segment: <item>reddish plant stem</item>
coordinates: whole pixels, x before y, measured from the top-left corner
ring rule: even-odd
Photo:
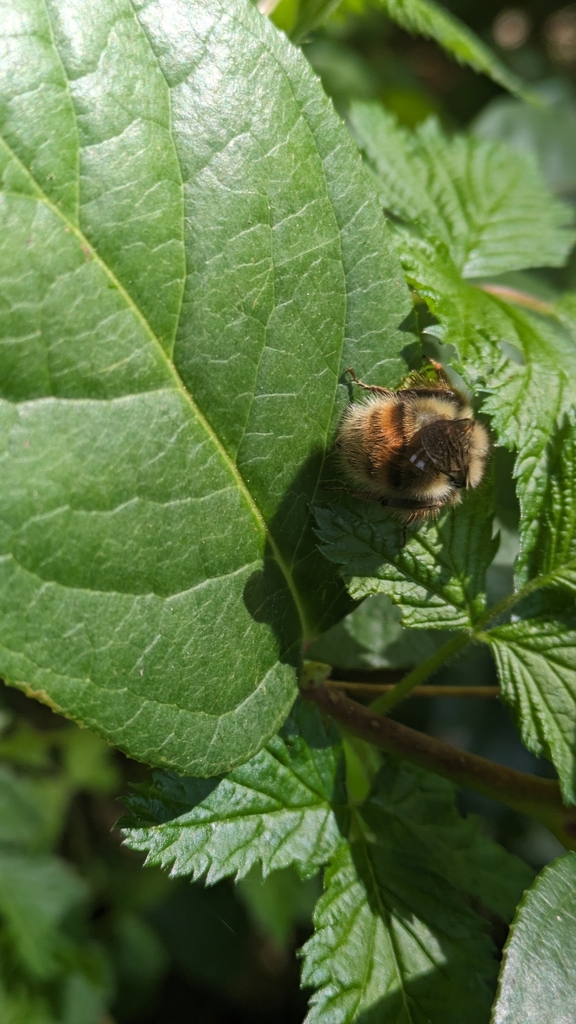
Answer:
[[[352,734],[418,766],[436,773],[459,785],[467,787],[541,821],[569,849],[576,850],[576,807],[564,807],[558,783],[514,770],[473,754],[456,749],[446,743],[410,728],[387,717],[376,714],[327,685],[321,684],[302,691],[304,697],[314,702]]]
[[[511,304],[517,305],[548,316],[557,317],[557,315],[552,304],[520,290],[512,287],[503,285],[486,283],[476,286],[481,290]]]

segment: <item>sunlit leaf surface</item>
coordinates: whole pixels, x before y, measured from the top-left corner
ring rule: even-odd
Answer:
[[[333,622],[347,607],[334,571],[317,552],[307,520],[346,391],[337,381],[350,362],[387,384],[397,382],[406,335],[397,331],[409,312],[408,295],[370,183],[348,135],[301,55],[255,9],[240,0],[157,0],[153,3],[11,0],[1,8],[0,137],[0,329],[1,333],[0,670],[7,680],[98,731],[135,757],[197,774],[214,774],[249,758],[280,726],[293,702],[301,641]]]

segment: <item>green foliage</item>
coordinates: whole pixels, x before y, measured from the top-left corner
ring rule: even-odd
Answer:
[[[384,519],[378,506],[361,506],[358,514],[345,510],[319,509],[317,513],[321,549],[328,558],[340,564],[352,595],[357,599],[383,592],[402,609],[404,625],[447,630],[472,627],[485,611],[486,570],[496,552],[498,540],[492,538],[492,513],[493,497],[488,487],[480,489],[468,502],[465,514],[449,516],[424,526],[409,536],[402,545],[402,526]]]
[[[101,740],[95,736],[72,728],[42,733],[27,727],[4,734],[0,743],[0,794],[0,1016],[3,1021],[26,1024],[99,1024],[110,996],[109,973],[102,949],[87,939],[85,923],[88,886],[71,866],[53,852],[61,833],[70,800],[79,789],[110,790],[117,780]],[[74,747],[72,772],[67,753]],[[56,755],[63,767],[56,769]],[[29,770],[21,772],[24,759]],[[82,755],[81,744],[85,744],[86,757]]]
[[[576,297],[549,292],[533,272],[565,265],[574,242],[573,213],[543,182],[534,158],[470,136],[447,137],[434,119],[410,133],[379,105],[350,104],[348,132],[299,51],[246,0],[79,0],[72,18],[68,0],[5,0],[0,27],[6,54],[0,70],[0,460],[0,669],[7,681],[160,769],[134,790],[123,825],[126,844],[172,875],[212,884],[233,877],[250,916],[281,952],[311,909],[321,868],[325,885],[303,953],[303,984],[313,988],[308,1024],[396,1021],[403,1024],[485,1023],[492,998],[496,959],[487,920],[508,921],[532,873],[458,812],[454,787],[426,771],[364,749],[295,694],[303,655],[346,667],[410,668],[423,680],[451,653],[477,642],[493,653],[503,691],[527,748],[552,760],[566,801],[576,802],[575,348]],[[68,927],[82,918],[87,888],[54,852],[71,798],[79,789],[107,795],[116,778],[98,737],[72,730],[38,735],[23,726],[0,739],[0,1017],[40,1024],[96,1024],[108,998],[100,953]],[[342,372],[350,365],[369,382],[394,387],[425,351],[452,363],[491,428],[495,445],[513,452],[520,544],[512,587],[493,604],[488,578],[499,545],[494,472],[457,507],[407,533],[379,507],[339,493],[332,451],[335,430],[351,393]],[[518,92],[518,83],[467,29],[430,0],[381,0],[389,17]],[[217,896],[178,889],[167,929],[182,971],[212,984],[241,972],[236,942],[228,955],[213,929],[209,943],[181,941],[192,913],[219,920]],[[110,928],[121,974],[147,994],[165,970],[167,954],[153,927],[126,901]],[[526,912],[571,858],[536,882],[512,934],[497,1013],[510,1002],[510,963],[537,933]],[[338,4],[302,0],[295,35],[307,32]]]
[[[545,450],[556,423],[572,406],[576,373],[571,306],[563,304],[555,311],[534,299],[535,312],[518,309],[469,282],[469,278],[502,274],[527,267],[563,264],[574,241],[573,231],[566,229],[571,219],[570,209],[553,198],[542,182],[531,159],[510,154],[499,145],[459,137],[448,142],[433,121],[426,123],[413,138],[376,107],[356,104],[351,111],[352,124],[379,185],[384,206],[401,218],[406,227],[395,235],[407,277],[440,322],[427,330],[457,349],[467,378],[489,394],[483,409],[492,415],[499,442],[518,451],[515,474],[522,511],[523,548],[539,517],[546,472]]]
[[[28,0],[25,32],[10,37],[11,62],[3,64],[8,100],[0,126],[4,134],[0,279],[2,291],[2,524],[0,669],[7,680],[98,731],[135,757],[203,775],[219,773],[252,755],[280,726],[294,700],[301,639],[331,624],[347,607],[330,567],[317,553],[309,524],[309,498],[318,488],[324,457],[346,396],[337,378],[353,357],[362,370],[392,385],[401,371],[399,327],[409,312],[408,295],[371,188],[349,138],[301,55],[244,1],[178,3],[170,15],[144,5],[85,4],[70,22],[63,7]],[[54,96],[54,119],[38,109],[43,86]]]
[[[129,800],[132,817],[126,839],[130,848],[147,851],[147,862],[171,869],[172,874],[204,878],[210,884],[226,876],[241,878],[256,864],[260,864],[264,878],[273,870],[295,865],[303,877],[311,876],[325,863],[339,841],[338,808],[344,805],[344,763],[339,735],[335,727],[325,728],[317,711],[309,711],[298,702],[279,734],[252,759],[220,780],[183,779],[167,773],[155,773],[154,782],[143,786]]]
[[[317,987],[308,1021],[342,1020],[485,1021],[490,1000],[488,980],[494,972],[484,922],[468,908],[461,895],[469,894],[503,917],[509,915],[530,876],[523,865],[508,857],[501,861],[501,851],[479,833],[476,821],[463,821],[454,809],[452,787],[431,775],[389,760],[376,779],[372,795],[358,812],[357,834],[350,845],[341,845],[325,877],[326,891],[315,912],[315,934],[304,948],[304,982]]]
[[[363,806],[348,802],[343,787],[341,749],[333,729],[326,734],[316,711],[299,704],[281,736],[241,769],[237,769],[201,800],[201,790],[211,783],[158,773],[155,786],[142,788],[130,801],[132,817],[122,822],[127,845],[147,852],[149,861],[212,883],[226,874],[244,874],[257,862],[264,873],[293,864],[301,874],[310,874],[330,860],[322,896],[315,911],[315,935],[304,948],[303,984],[317,988],[308,1021],[325,1021],[336,1011],[343,1022],[356,1020],[360,1014],[397,1014],[404,998],[409,1020],[446,1021],[446,1000],[452,1002],[454,1020],[462,1019],[473,986],[478,1021],[485,1019],[490,1000],[489,980],[494,970],[484,919],[469,907],[470,897],[506,920],[531,876],[527,867],[482,835],[474,818],[462,819],[455,808],[452,785],[418,769],[386,759]],[[421,976],[442,966],[425,984]],[[286,793],[294,793],[291,806],[286,808]],[[279,775],[290,770],[290,784]],[[272,755],[282,768],[272,766]],[[269,806],[262,807],[264,793]]]
[[[410,32],[435,41],[451,56],[459,62],[487,75],[510,92],[534,101],[534,96],[516,75],[512,73],[482,41],[457,18],[433,0],[372,0],[362,6],[372,6],[382,9],[391,20]],[[298,0],[295,11],[290,10],[290,35],[297,42],[301,42],[308,34],[326,21],[334,11],[340,7],[342,0]],[[358,4],[351,4],[352,10],[358,10]]]
[[[493,1024],[544,1024],[572,1019],[576,1012],[576,994],[574,989],[573,966],[576,949],[576,934],[574,930],[575,904],[576,854],[571,853],[547,866],[524,896],[512,925],[504,954],[499,985],[499,993],[494,1009]]]
[[[458,19],[432,0],[380,0],[389,17],[409,31],[433,39],[458,61],[469,65],[476,70],[485,73],[505,88],[514,93],[527,95],[527,90],[520,80],[505,67],[488,47]]]
[[[554,198],[542,182],[534,161],[527,155],[513,154],[504,144],[485,142],[463,135],[448,140],[435,119],[428,120],[413,133],[399,126],[394,118],[379,106],[355,102],[351,107],[349,116],[352,129],[374,175],[383,206],[406,225],[409,234],[405,241],[407,252],[414,235],[433,246],[439,258],[465,278],[483,277],[535,266],[558,266],[563,264],[574,241],[571,209]],[[415,253],[426,252],[425,247],[415,247]]]
[[[332,663],[342,669],[346,668],[372,670],[383,668],[397,669],[409,667],[430,656],[445,637],[435,631],[407,629],[402,626],[402,614],[385,593],[379,593],[361,602],[357,608],[315,642],[308,650],[308,656],[311,660],[323,663]]]
[[[67,867],[55,858],[27,857],[4,850],[0,852],[0,911],[7,937],[14,949],[14,954],[29,974],[41,979],[49,978],[60,972],[64,941],[59,927],[63,918],[84,897],[84,889],[79,879],[75,878]]]
[[[574,594],[576,589],[576,431],[573,423],[567,417],[553,430],[546,446],[546,466],[545,491],[541,500],[540,514],[533,524],[530,548],[524,548],[518,567],[519,574],[527,578],[542,576],[551,584],[561,587]]]
[[[52,847],[58,837],[62,824],[62,819],[70,793],[68,783],[65,777],[51,777],[47,774],[37,777],[18,774],[11,768],[3,763],[0,767],[0,843],[15,844],[29,852],[44,852]]]
[[[334,11],[340,7],[342,0],[296,0],[293,22],[290,28],[290,35],[294,42],[302,42],[310,32],[318,27],[326,21]]]
[[[362,1019],[371,1022],[392,1020],[461,1022],[464,1014],[473,1022],[485,1020],[490,1003],[490,991],[483,974],[492,975],[488,943],[480,920],[459,903],[451,888],[427,866],[424,875],[418,871],[418,859],[407,856],[407,851],[361,840],[341,847],[325,879],[326,891],[315,912],[315,934],[304,949],[303,983],[318,988],[306,1024],[320,1024],[336,1019],[346,1022]],[[422,986],[421,977],[430,973],[430,984]]]
[[[567,802],[576,802],[576,779],[574,757],[574,733],[576,725],[576,618],[573,608],[566,612],[561,606],[560,610],[549,614],[530,614],[529,610],[522,616],[514,616],[510,623],[490,630],[486,636],[493,652],[498,668],[503,695],[514,711],[516,720],[520,723],[524,742],[533,752],[549,757],[556,767]]]
[[[296,926],[307,926],[320,893],[319,876],[313,876],[303,882],[298,873],[293,867],[278,870],[264,878],[258,867],[253,867],[249,873],[238,882],[238,892],[256,926],[268,936],[279,949],[289,950],[293,943]]]
[[[422,127],[414,138],[395,124],[394,120],[374,107],[356,104],[351,113],[352,122],[380,188],[383,205],[401,219],[405,227],[395,233],[407,278],[440,322],[427,331],[457,349],[466,378],[488,394],[482,410],[490,414],[500,443],[517,451],[515,473],[522,514],[521,528],[522,554],[518,567],[521,582],[527,582],[521,571],[530,551],[535,548],[548,470],[548,444],[563,416],[572,409],[576,372],[573,307],[565,300],[554,311],[535,299],[533,305],[539,312],[518,309],[471,283],[469,278],[492,276],[538,265],[559,265],[565,261],[575,236],[567,227],[571,219],[570,209],[553,198],[542,182],[531,159],[512,155],[499,145],[461,137],[448,142],[432,120]]]
[[[353,597],[384,591],[402,609],[404,625],[460,629],[473,628],[477,637],[492,645],[505,697],[511,704],[525,744],[536,753],[550,757],[558,771],[565,799],[575,801],[574,729],[576,724],[576,675],[574,671],[574,611],[562,591],[574,592],[573,468],[574,448],[571,414],[575,377],[573,303],[570,296],[553,306],[526,295],[529,309],[520,309],[503,300],[510,294],[493,277],[546,260],[552,264],[564,261],[574,236],[566,227],[571,214],[548,193],[531,161],[507,153],[495,145],[462,138],[447,141],[432,121],[412,136],[376,107],[357,104],[351,110],[352,125],[379,186],[383,205],[401,220],[393,233],[407,276],[438,321],[425,330],[456,349],[462,374],[487,396],[482,408],[490,415],[497,442],[516,450],[515,476],[521,508],[520,553],[516,562],[516,591],[505,599],[503,608],[485,608],[485,572],[495,553],[487,514],[493,500],[487,483],[458,510],[413,534],[404,548],[399,547],[398,532],[376,510],[322,509],[317,512],[323,553],[339,564]],[[498,613],[516,605],[512,622],[487,631],[486,627]],[[493,275],[487,291],[467,279],[480,273]],[[539,591],[544,608],[521,602]],[[501,172],[507,158],[508,178]]]

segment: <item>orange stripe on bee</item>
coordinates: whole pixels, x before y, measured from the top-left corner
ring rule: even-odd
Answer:
[[[375,407],[371,415],[368,430],[368,441],[372,454],[372,460],[376,465],[381,460],[388,459],[395,450],[402,448],[406,442],[405,429],[405,409],[401,403],[383,403]]]

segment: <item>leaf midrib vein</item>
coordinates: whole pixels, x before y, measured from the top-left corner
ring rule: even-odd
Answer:
[[[2,137],[8,151],[14,160],[37,191],[38,197],[66,227],[82,246],[88,248],[94,260],[123,298],[127,306],[141,325],[150,341],[156,346],[159,357],[174,382],[175,390],[180,393],[204,431],[210,439],[240,491],[262,536],[268,539],[273,554],[283,574],[297,610],[304,638],[313,632],[309,629],[304,608],[290,571],[283,558],[273,535],[266,523],[240,472],[212,427],[185,386],[175,366],[165,351],[160,341],[141,311],[125,288],[78,226],[71,221],[48,197],[19,158],[7,141]]]
[[[384,926],[395,969],[395,971],[407,1021],[412,1022],[413,1020],[409,1005],[408,999],[401,967],[401,958],[397,949],[391,925],[391,914],[389,909],[383,901],[380,888],[366,842],[364,837],[362,841],[364,855],[373,891],[379,910],[379,916]],[[374,945],[374,933],[371,937],[371,945]],[[376,922],[374,922],[374,931],[376,927]]]
[[[436,581],[433,577],[425,582],[415,574],[413,570],[408,566],[400,568],[385,555],[369,540],[366,545],[369,549],[370,553],[386,559],[382,567],[385,572],[388,565],[402,576],[398,579],[390,579],[386,581],[401,586],[407,583],[431,593],[443,603],[438,608],[451,608],[460,614],[468,612],[469,625],[473,624],[473,617],[471,617],[469,603],[465,594],[463,606],[446,596],[446,587],[439,587],[435,586]],[[438,560],[438,553],[426,544],[426,537],[418,536],[418,543],[431,558]],[[463,590],[459,574],[455,574],[450,582],[451,584],[455,578],[460,585],[460,589]],[[425,600],[421,605],[417,603],[416,607],[430,607]],[[415,553],[414,562],[419,561]]]
[[[322,804],[328,804],[330,803],[323,790],[322,781],[320,775],[315,766],[315,772],[320,784],[318,789],[315,789],[311,782],[305,777],[297,771],[295,766],[284,762],[278,754],[274,750],[267,746],[265,749],[267,754],[285,771],[287,771],[308,791]],[[303,772],[309,767],[308,763],[303,767]],[[265,790],[260,791],[265,793]]]
[[[267,526],[263,516],[251,495],[235,463],[228,455],[215,433],[186,389],[173,364],[169,363],[179,386],[195,410],[201,423],[210,433],[226,461],[241,485],[240,489],[244,495],[264,534],[268,539],[275,558],[285,578],[299,617],[304,641],[314,635],[314,630],[309,628],[305,607],[301,600],[293,575],[294,568],[297,563],[297,556],[306,527],[304,523],[299,539],[295,545],[289,566],[284,560],[272,532]],[[317,153],[326,180],[325,161],[333,155],[334,148],[324,159],[319,151],[315,136],[306,113],[306,105],[299,102],[289,75],[274,51],[242,20],[241,24],[243,28],[270,57],[281,71],[289,88],[300,117],[305,123]],[[328,437],[333,417],[333,412],[337,398],[337,391],[335,387],[331,407],[332,416],[326,421],[325,439],[320,470],[318,474],[311,501],[315,498],[320,482],[326,458]],[[337,220],[327,187],[326,196],[332,210],[337,229],[342,270],[345,282],[348,276],[345,271],[342,249],[342,230]],[[134,10],[135,19],[147,38],[159,70],[166,82],[171,98],[173,89],[168,81],[147,34]],[[348,307],[348,292],[346,287],[344,293],[346,306],[340,342],[340,365],[345,342]],[[241,19],[231,12],[226,13],[233,25],[239,23]],[[206,39],[203,53],[196,63],[197,68],[206,55],[208,47]],[[212,25],[208,37],[213,35],[216,25]],[[259,356],[259,365],[262,357],[266,346],[264,346]],[[155,339],[164,355],[164,351],[157,338]],[[255,394],[251,397],[254,402]]]

